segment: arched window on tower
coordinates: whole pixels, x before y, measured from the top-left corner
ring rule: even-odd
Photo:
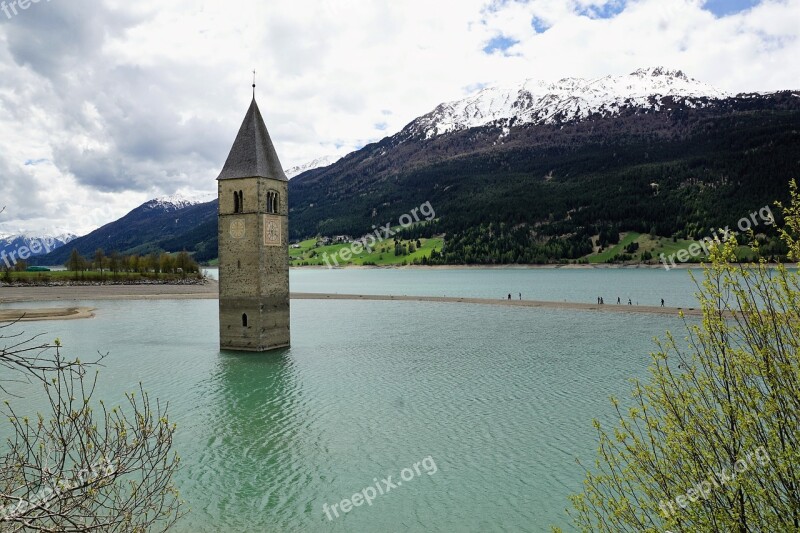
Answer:
[[[247,314],[243,314],[242,317],[242,326],[244,327],[248,327],[248,318]]]
[[[239,194],[239,202],[240,212],[243,212],[244,210],[244,206],[243,193],[240,189]]]
[[[238,213],[240,210],[239,197],[238,193],[234,190],[234,213]]]
[[[274,214],[278,214],[279,197],[277,192],[267,192],[267,213]]]

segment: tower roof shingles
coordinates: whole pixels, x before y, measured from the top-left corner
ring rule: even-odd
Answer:
[[[278,157],[255,99],[253,100],[235,140],[225,164],[217,180],[258,177],[269,178],[284,181],[288,181]]]

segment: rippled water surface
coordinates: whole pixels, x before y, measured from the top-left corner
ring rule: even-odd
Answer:
[[[26,330],[60,338],[71,356],[109,351],[98,395],[110,400],[143,382],[151,394],[169,402],[173,419],[179,424],[176,444],[184,463],[177,481],[191,511],[175,530],[183,532],[242,531],[547,531],[550,524],[563,525],[567,496],[581,487],[582,473],[575,456],[591,463],[596,445],[591,418],[610,419],[609,395],[626,395],[629,377],[645,375],[652,337],[682,327],[678,320],[659,316],[409,302],[299,301],[292,302],[292,348],[263,356],[218,352],[217,301],[85,302],[99,309],[94,320],[27,324]],[[336,503],[391,474],[396,483],[402,470],[429,457],[437,468],[431,476],[423,469],[419,476],[330,522],[322,505]],[[293,290],[301,290],[295,273]]]

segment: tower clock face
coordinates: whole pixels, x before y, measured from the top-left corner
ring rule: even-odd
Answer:
[[[281,219],[278,217],[265,215],[264,220],[264,244],[268,246],[281,246]]]
[[[246,228],[244,220],[238,219],[231,221],[229,231],[232,238],[237,239],[241,239],[245,236]]]
[[[267,239],[272,242],[278,240],[280,235],[277,225],[274,221],[270,221],[267,226]]]

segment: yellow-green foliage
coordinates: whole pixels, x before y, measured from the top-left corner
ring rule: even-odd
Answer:
[[[796,181],[792,180],[790,183],[790,189],[791,201],[790,205],[784,206],[778,202],[777,205],[783,209],[785,218],[785,227],[780,230],[783,238],[789,248],[789,257],[796,261],[800,261],[800,194],[798,191]]]
[[[600,443],[595,466],[587,470],[583,491],[572,497],[573,509],[569,511],[579,531],[632,532],[800,532],[800,334],[800,280],[797,273],[780,266],[773,268],[762,262],[745,266],[732,264],[738,244],[734,238],[713,248],[697,293],[703,310],[702,322],[686,320],[687,336],[679,340],[668,333],[653,355],[649,382],[633,382],[632,408],[625,408],[612,399],[620,422],[610,430],[595,421]],[[800,195],[792,182],[792,205],[783,208],[787,222],[782,236],[797,260],[800,256]],[[741,472],[724,482],[719,476],[725,468],[730,476],[739,467]]]

